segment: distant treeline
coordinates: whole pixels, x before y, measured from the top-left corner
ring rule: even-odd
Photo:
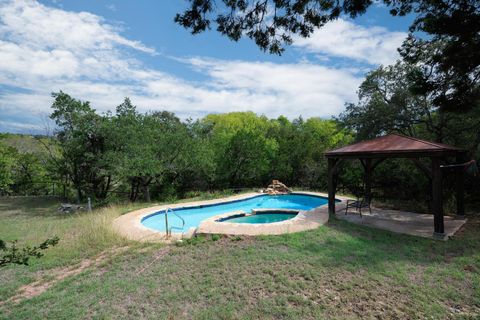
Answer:
[[[2,193],[14,194],[51,192],[52,185],[40,186],[40,181],[56,182],[61,186],[66,185],[66,195],[83,201],[87,196],[101,201],[121,197],[135,201],[141,197],[144,201],[174,196],[181,196],[192,190],[234,189],[265,186],[272,178],[279,179],[290,185],[298,185],[319,189],[326,189],[326,163],[322,154],[327,150],[354,140],[350,131],[340,129],[336,121],[313,118],[306,120],[301,118],[291,121],[284,117],[272,119],[249,112],[239,112],[224,114],[212,114],[196,121],[182,121],[169,111],[139,113],[127,97],[116,109],[115,113],[99,114],[86,102],[81,102],[61,92],[56,94],[51,117],[58,127],[53,137],[33,137],[13,135],[4,135],[2,148],[7,151],[4,161],[10,169],[2,175]],[[64,189],[57,187],[57,193]],[[20,144],[26,145],[17,150]]]
[[[409,65],[398,63],[392,66],[382,67],[369,73],[359,90],[359,103],[346,105],[346,111],[337,118],[327,120],[318,118],[288,120],[284,117],[272,119],[249,112],[236,112],[224,114],[210,114],[201,119],[182,121],[168,111],[140,113],[127,97],[112,113],[99,114],[88,103],[75,99],[63,92],[54,93],[51,118],[57,124],[54,134],[45,138],[6,134],[0,137],[0,194],[7,195],[55,194],[83,202],[88,197],[99,203],[128,199],[132,201],[183,197],[192,192],[208,190],[254,188],[265,186],[273,179],[278,179],[290,186],[306,189],[326,190],[327,168],[324,152],[356,141],[394,132],[459,146],[468,150],[471,158],[478,159],[480,140],[480,106],[473,106],[470,111],[461,113],[441,111],[431,103],[428,96],[413,94],[408,85]],[[425,201],[430,195],[430,181],[408,160],[388,160],[379,165],[373,176],[375,194],[384,199],[408,199]],[[357,160],[343,165],[340,173],[339,188],[348,193],[361,194],[363,169]],[[478,200],[479,177],[467,176],[466,186],[467,200]],[[445,194],[448,206],[451,193],[449,187],[452,177],[446,172]],[[428,167],[428,159],[422,159]]]

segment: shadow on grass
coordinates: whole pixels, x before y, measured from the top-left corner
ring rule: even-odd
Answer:
[[[264,237],[268,242],[287,246],[300,256],[315,256],[321,264],[329,267],[366,268],[374,268],[378,270],[388,272],[389,262],[401,262],[419,265],[432,265],[432,263],[452,263],[456,257],[466,258],[478,254],[480,247],[480,236],[476,230],[476,222],[467,223],[459,235],[447,241],[441,241],[394,233],[365,226],[356,225],[345,221],[334,219],[324,226],[316,230],[302,233],[287,234],[275,237]]]

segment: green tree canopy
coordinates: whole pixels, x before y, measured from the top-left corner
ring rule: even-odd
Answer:
[[[145,201],[150,201],[150,185],[155,182],[159,185],[164,183],[167,176],[172,175],[177,175],[186,164],[185,155],[190,138],[187,128],[174,114],[165,111],[142,114],[138,113],[135,107],[127,97],[123,103],[116,108],[116,115],[109,118],[108,141],[110,145],[108,156],[110,162],[115,164],[113,170],[119,179],[128,179],[130,186],[130,199],[135,201],[139,193],[143,192]]]
[[[4,194],[10,191],[11,186],[14,181],[14,176],[12,172],[12,168],[14,167],[17,154],[16,150],[12,147],[7,146],[1,143],[0,144],[0,193]]]
[[[433,104],[443,109],[453,111],[468,111],[480,104],[480,88],[479,84],[480,76],[480,34],[480,4],[479,0],[431,1],[404,1],[399,13],[408,12],[413,8],[417,16],[410,29],[411,33],[401,48],[400,52],[405,61],[418,66],[419,70],[411,74],[411,80],[415,85],[415,91],[420,94],[428,95]],[[426,33],[429,37],[421,37],[421,33]]]
[[[339,116],[340,122],[346,127],[356,132],[356,136],[358,140],[368,139],[391,132],[398,132],[403,134],[455,145],[463,147],[471,151],[472,156],[476,155],[480,142],[480,105],[473,106],[470,110],[463,113],[453,112],[437,107],[429,98],[427,93],[419,93],[411,88],[416,85],[409,80],[411,73],[417,71],[418,67],[403,63],[398,63],[392,66],[381,67],[369,73],[359,89],[359,101],[355,104],[347,104],[346,110]]]
[[[368,73],[365,79],[360,86],[358,93],[359,102],[355,104],[351,103],[346,105],[346,110],[340,114],[339,119],[346,127],[355,131],[358,140],[370,139],[394,131],[407,135],[415,136],[416,124],[425,123],[432,132],[437,132],[441,136],[442,125],[436,123],[432,114],[435,110],[434,106],[429,102],[426,96],[412,93],[411,84],[407,76],[417,68],[408,64],[398,62],[394,65],[378,68]]]
[[[105,198],[111,186],[111,164],[105,157],[107,150],[107,145],[105,139],[105,118],[99,115],[90,106],[89,102],[83,102],[70,97],[68,94],[61,92],[52,94],[55,100],[52,106],[53,111],[50,117],[54,121],[57,126],[56,135],[60,155],[53,160],[58,171],[70,179],[77,191],[77,197],[78,201],[82,201],[86,193],[101,200]]]

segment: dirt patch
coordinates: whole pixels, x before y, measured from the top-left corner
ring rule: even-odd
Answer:
[[[23,286],[18,289],[16,294],[10,298],[0,303],[0,305],[8,303],[18,303],[26,299],[32,298],[41,294],[60,281],[72,276],[77,275],[86,270],[87,268],[100,266],[104,261],[117,255],[122,252],[126,251],[129,247],[120,247],[105,251],[92,258],[85,259],[73,266],[52,269],[47,272],[49,279],[47,280],[42,279],[45,273],[39,273],[37,276],[38,280]]]
[[[457,239],[463,238],[469,233],[473,231],[479,230],[480,226],[480,216],[476,215],[469,215],[465,217],[468,219],[467,223],[466,223],[455,233],[454,238],[459,238]]]

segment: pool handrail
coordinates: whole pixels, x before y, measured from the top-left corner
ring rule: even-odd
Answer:
[[[170,208],[166,208],[165,211],[166,237],[167,239],[170,235],[171,237],[172,229],[184,230],[183,229],[185,225],[185,220],[173,210]],[[182,226],[181,227],[175,226],[168,227],[168,213],[169,211],[179,218],[182,222]]]

